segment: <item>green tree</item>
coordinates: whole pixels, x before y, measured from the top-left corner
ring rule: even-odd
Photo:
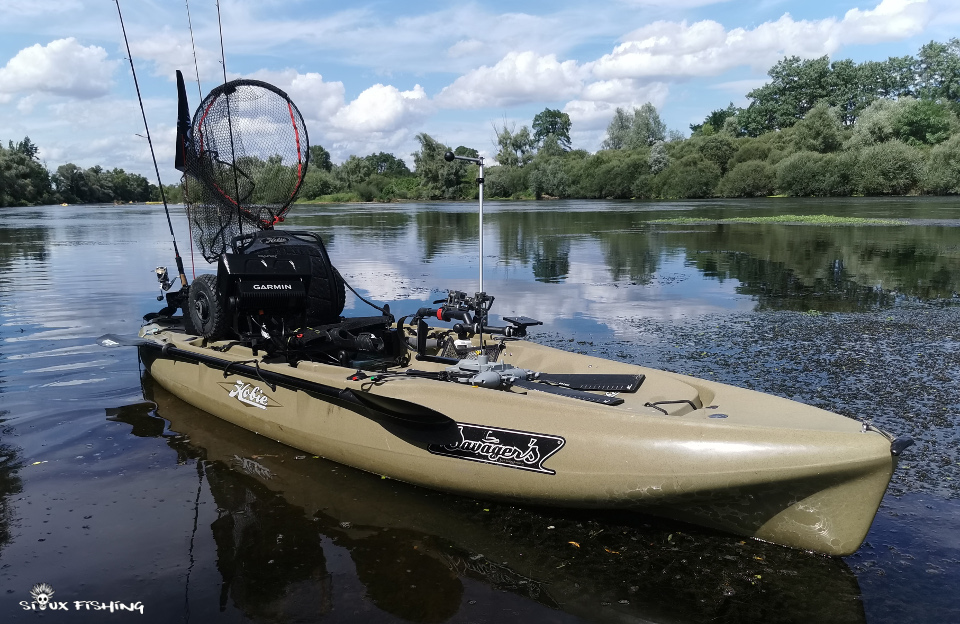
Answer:
[[[651,173],[655,175],[660,173],[669,166],[670,160],[664,141],[656,141],[651,147],[649,159],[649,166]]]
[[[485,192],[488,197],[510,198],[514,197],[519,198],[524,194],[527,188],[527,178],[528,174],[527,167],[522,168],[513,166],[498,165],[485,168]]]
[[[538,146],[543,144],[544,140],[549,136],[554,136],[558,145],[565,151],[571,150],[570,132],[572,124],[569,115],[558,110],[546,108],[534,117],[532,127],[534,132],[533,139]]]
[[[773,148],[769,143],[753,138],[743,138],[740,143],[737,151],[731,159],[728,164],[732,168],[741,163],[752,161],[766,161],[770,155]]]
[[[31,156],[15,148],[6,150],[0,149],[0,207],[7,206],[27,206],[52,202],[52,188],[49,174],[45,167]]]
[[[385,176],[392,177],[398,177],[411,176],[412,174],[404,161],[389,153],[381,152],[375,154],[363,157],[371,166],[374,173]]]
[[[682,158],[674,162],[656,178],[656,188],[659,196],[665,199],[683,199],[712,197],[721,177],[720,169],[715,163],[705,159],[697,153]]]
[[[633,113],[625,110],[621,107],[617,107],[613,118],[607,128],[606,135],[601,147],[604,149],[612,150],[625,148],[633,125]]]
[[[795,136],[796,144],[799,150],[813,151],[823,153],[837,151],[841,146],[844,139],[837,109],[831,106],[825,101],[821,101],[809,111],[805,117],[795,125]]]
[[[691,145],[694,146],[703,158],[717,165],[722,174],[726,173],[729,161],[737,153],[737,146],[733,139],[725,135],[712,135],[703,137],[697,137],[690,140]]]
[[[932,41],[921,48],[918,54],[917,69],[918,95],[924,99],[935,100],[942,100],[950,104],[956,113],[960,113],[960,38],[951,38],[947,44]]]
[[[625,143],[624,148],[631,149],[646,148],[658,141],[664,141],[667,137],[667,131],[666,124],[662,121],[656,108],[648,102],[635,110],[633,116],[633,122]]]
[[[468,180],[468,171],[476,171],[476,166],[468,167],[464,161],[456,160],[448,163],[444,158],[444,154],[451,149],[423,132],[416,137],[421,146],[419,150],[413,154],[415,165],[415,172],[420,181],[420,189],[421,197],[425,199],[461,199],[470,195],[474,186],[473,180]]]
[[[365,158],[362,158],[355,155],[350,155],[346,161],[334,167],[333,174],[344,188],[348,189],[352,189],[366,181],[376,172],[375,164]]]
[[[83,203],[87,201],[90,194],[90,189],[86,182],[84,175],[83,170],[73,163],[67,163],[58,167],[56,172],[52,177],[52,182],[57,194],[62,202],[73,203]]]
[[[924,178],[924,187],[926,191],[939,194],[960,194],[960,134],[956,134],[948,140],[936,146],[931,150]]]
[[[535,197],[539,199],[544,195],[561,198],[569,197],[570,181],[564,168],[562,158],[556,157],[539,158],[539,154],[537,159],[531,164],[528,176],[528,182]]]
[[[776,184],[776,171],[774,167],[761,160],[755,160],[738,163],[723,177],[717,189],[717,194],[724,197],[762,197],[772,195]]]
[[[707,135],[721,131],[724,127],[727,119],[736,116],[740,109],[731,102],[726,109],[718,109],[711,112],[701,124],[692,124],[689,126],[694,135],[699,134]]]
[[[326,195],[330,195],[347,190],[343,185],[341,181],[329,171],[319,167],[312,167],[308,169],[301,187],[300,197],[306,200],[314,200]]]
[[[330,153],[320,145],[310,145],[309,149],[310,157],[309,161],[312,166],[329,172],[332,171],[333,165]]]
[[[911,145],[932,145],[944,141],[952,134],[957,132],[960,121],[952,111],[944,103],[905,97],[898,100],[878,99],[867,108],[857,121],[847,147],[851,149],[862,149],[871,145],[895,139]]]
[[[923,159],[919,150],[895,139],[879,144],[870,146],[861,151],[857,172],[857,180],[860,191],[866,195],[904,195],[915,189],[921,181],[923,170]]]
[[[779,162],[776,167],[776,186],[782,193],[794,196],[843,196],[853,194],[857,189],[856,183],[857,169],[860,160],[855,152],[846,153],[826,154],[805,151],[791,154]]]
[[[564,149],[555,135],[550,134],[545,137],[538,150],[537,156],[554,157],[561,156],[568,151]]]
[[[32,159],[36,160],[39,149],[27,136],[21,141],[15,144],[11,140],[9,143],[10,150],[18,152]]]
[[[497,145],[499,149],[496,159],[500,165],[522,167],[529,163],[533,158],[536,148],[536,143],[527,126],[523,126],[519,131],[507,127],[505,122],[499,129],[495,128]]]
[[[783,58],[768,71],[771,81],[760,87],[749,92],[747,97],[752,100],[748,107],[740,114],[742,123],[748,135],[755,136],[767,132],[792,126],[808,112],[820,100],[829,100],[830,88],[828,78],[830,71],[829,57],[825,56],[815,59],[804,60],[796,56]]]
[[[960,124],[956,116],[944,102],[928,100],[911,100],[897,112],[899,113],[892,119],[892,129],[894,137],[908,144],[916,146],[923,145],[936,145],[948,139],[952,133],[957,131]]]

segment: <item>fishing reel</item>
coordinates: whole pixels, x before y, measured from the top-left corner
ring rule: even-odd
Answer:
[[[495,298],[484,292],[475,293],[472,297],[461,291],[450,290],[446,299],[436,300],[434,304],[441,304],[439,308],[421,307],[413,317],[411,324],[416,326],[416,340],[411,344],[417,351],[417,360],[449,364],[459,363],[459,358],[427,354],[429,327],[426,322],[425,318],[434,318],[446,322],[457,321],[451,329],[460,341],[465,341],[476,335],[480,335],[482,344],[484,334],[499,335],[508,338],[521,338],[526,336],[528,327],[542,324],[542,322],[525,316],[502,318],[511,325],[505,326],[491,326],[486,324],[489,311]]]
[[[525,316],[513,317],[502,317],[510,326],[491,326],[486,324],[489,311],[496,297],[483,292],[478,292],[471,297],[462,291],[450,290],[446,299],[435,300],[433,304],[443,304],[438,308],[422,307],[414,316],[414,324],[425,318],[432,317],[445,322],[458,321],[452,328],[461,340],[479,334],[487,334],[521,338],[526,336],[528,327],[542,324],[542,322]]]

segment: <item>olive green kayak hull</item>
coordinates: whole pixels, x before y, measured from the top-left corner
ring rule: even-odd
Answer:
[[[583,515],[539,509],[525,514],[504,505],[446,497],[329,463],[224,422],[175,398],[146,375],[142,389],[149,403],[132,405],[111,418],[139,426],[141,435],[161,435],[163,417],[177,434],[164,437],[180,458],[203,457],[203,473],[218,510],[217,524],[249,526],[248,531],[214,532],[219,560],[244,563],[228,583],[235,603],[266,613],[262,602],[272,596],[271,611],[285,613],[285,621],[296,621],[297,608],[312,604],[290,599],[309,587],[311,596],[325,596],[323,579],[328,578],[329,539],[337,546],[334,557],[347,550],[369,595],[379,608],[410,620],[424,620],[408,614],[403,605],[429,605],[435,622],[452,618],[462,606],[466,584],[477,578],[496,588],[519,594],[591,622],[693,623],[721,614],[725,621],[770,619],[769,613],[789,614],[788,621],[866,623],[857,578],[841,558],[798,556],[790,551],[718,536],[696,535],[668,521],[650,523],[649,516],[595,513],[601,524],[582,522]],[[268,559],[286,563],[271,567],[271,579],[287,578],[287,586],[273,584],[274,592],[262,591],[262,568]],[[282,513],[284,540],[279,541],[259,523],[275,521],[283,500],[291,512]],[[310,549],[305,534],[323,542],[324,549]],[[409,574],[415,588],[396,581]],[[300,619],[317,619],[316,607]],[[259,591],[242,591],[255,583]],[[289,538],[298,545],[291,553]],[[663,574],[672,569],[683,574]]]
[[[185,401],[228,422],[299,449],[359,469],[436,490],[480,498],[565,507],[634,509],[784,545],[834,555],[856,552],[869,529],[896,465],[890,437],[853,419],[782,398],[712,382],[563,351],[523,341],[509,341],[499,360],[525,369],[555,373],[637,374],[645,377],[637,393],[622,393],[623,404],[611,406],[536,391],[498,390],[400,375],[376,381],[354,377],[349,369],[318,363],[266,364],[241,345],[220,352],[183,333],[148,325],[142,335],[155,346],[140,347],[141,359],[158,384]],[[443,370],[443,365],[417,362],[417,370]]]

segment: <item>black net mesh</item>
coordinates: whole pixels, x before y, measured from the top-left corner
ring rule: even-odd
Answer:
[[[282,220],[298,192],[307,169],[308,153],[307,131],[300,112],[287,95],[272,85],[257,80],[233,80],[211,91],[194,114],[189,137],[183,147],[184,194],[194,242],[208,261],[214,261],[229,248],[233,237],[256,230],[269,229]]]

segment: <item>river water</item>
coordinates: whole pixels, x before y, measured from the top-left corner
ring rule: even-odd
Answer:
[[[172,397],[142,374],[134,350],[102,350],[93,341],[103,333],[135,334],[143,314],[159,309],[154,267],[174,262],[166,220],[160,207],[104,205],[3,209],[0,224],[0,621],[31,621],[39,615],[62,621],[399,622],[960,622],[960,430],[960,215],[956,198],[680,202],[565,202],[487,203],[484,224],[484,288],[497,297],[494,313],[530,315],[545,322],[530,339],[562,348],[752,387],[864,419],[918,441],[905,455],[863,547],[850,558],[828,558],[636,514],[524,508],[439,494],[329,463],[224,423]],[[321,232],[335,265],[361,294],[406,315],[450,289],[477,290],[477,216],[471,204],[299,205],[284,226]],[[730,224],[723,218],[788,214],[899,218],[899,225]],[[48,583],[69,613],[25,611],[37,583]],[[214,270],[200,258],[191,260],[185,218],[175,206],[174,225],[189,274]],[[701,224],[652,223],[681,217],[705,218]],[[91,600],[135,611],[95,611]],[[364,314],[365,305],[349,298],[346,313]]]

